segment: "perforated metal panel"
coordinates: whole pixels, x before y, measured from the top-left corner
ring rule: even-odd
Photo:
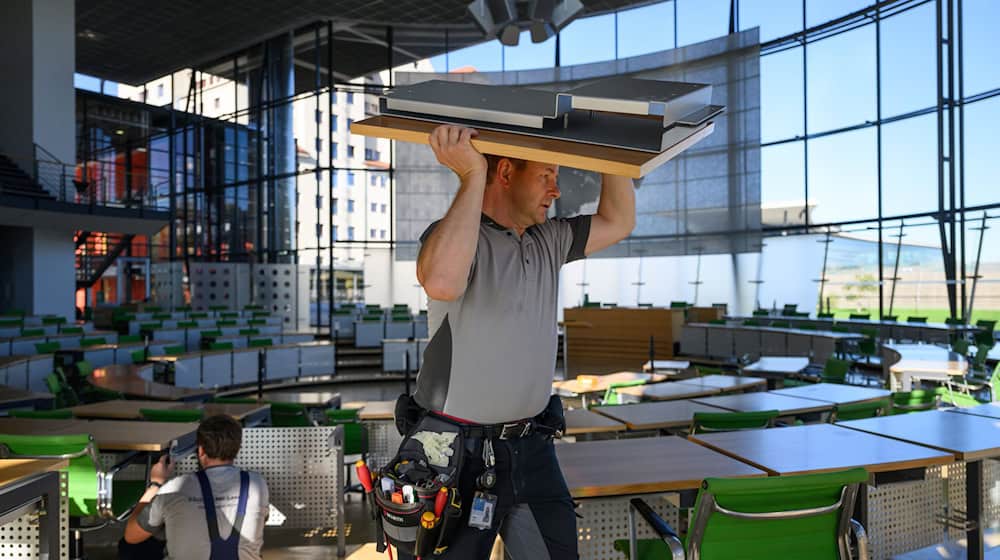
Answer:
[[[172,309],[183,305],[183,271],[181,262],[167,262],[165,263],[155,263],[150,266],[151,282],[150,296],[152,302],[167,309]]]
[[[253,276],[255,303],[262,306],[274,316],[281,317],[284,325],[289,331],[297,329],[298,307],[298,265],[292,264],[260,264],[253,267]]]
[[[368,462],[377,467],[381,467],[388,463],[395,455],[402,441],[393,421],[377,421],[373,422],[365,422],[368,438]]]
[[[621,496],[623,497],[585,499],[577,501],[580,505],[575,512],[580,516],[577,520],[579,558],[589,560],[621,560],[624,556],[612,547],[615,540],[628,538],[628,503],[633,496]],[[655,511],[675,529],[680,531],[679,512],[676,494],[657,494],[641,496],[649,505]],[[639,517],[637,534],[639,539],[657,537]]]
[[[36,517],[32,514],[26,514],[11,522],[0,526],[0,560],[35,560],[40,558],[39,536],[39,530]],[[64,560],[69,559],[69,521],[66,473],[60,473],[60,497],[59,510],[60,550],[53,558]]]
[[[243,443],[235,462],[239,467],[260,473],[268,485],[271,505],[285,517],[283,527],[293,528],[338,527],[338,532],[342,535],[343,511],[342,480],[343,475],[342,428],[333,426],[304,428],[244,428]],[[197,468],[196,458],[191,455],[178,463],[176,473],[183,474],[194,472]]]
[[[195,309],[204,310],[212,306],[226,306],[230,309],[241,309],[249,303],[249,284],[248,275],[249,265],[242,263],[192,263],[190,272],[191,304]]]

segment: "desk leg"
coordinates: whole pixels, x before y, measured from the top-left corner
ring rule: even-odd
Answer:
[[[39,516],[39,553],[42,560],[56,559],[60,557],[60,540],[61,536],[60,525],[61,516],[60,483],[60,472],[51,472],[42,477],[41,484],[41,493],[44,499],[45,515]]]
[[[967,511],[966,516],[969,527],[967,531],[967,559],[972,560],[982,560],[984,556],[984,548],[981,524],[983,464],[982,459],[966,463],[966,484]]]

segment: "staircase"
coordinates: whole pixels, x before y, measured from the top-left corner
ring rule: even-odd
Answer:
[[[0,196],[9,195],[39,198],[52,199],[56,198],[33,180],[31,176],[26,173],[11,160],[0,153]]]
[[[131,243],[135,236],[131,234],[93,234],[89,232],[79,232],[76,239],[76,289],[86,289],[92,287],[97,281]]]

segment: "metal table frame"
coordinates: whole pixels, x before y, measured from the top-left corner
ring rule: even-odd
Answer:
[[[60,473],[56,471],[40,473],[26,477],[0,488],[0,525],[9,523],[28,513],[39,512],[39,551],[41,560],[58,559],[60,552]]]

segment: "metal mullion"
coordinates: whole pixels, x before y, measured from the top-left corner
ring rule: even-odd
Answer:
[[[804,206],[805,226],[808,228],[810,224],[809,205],[809,188],[808,173],[809,169],[808,150],[808,90],[807,86],[808,82],[807,47],[804,35],[803,37],[802,46],[802,63],[803,75],[802,79],[803,101],[803,133],[805,137],[803,140],[803,166],[804,198],[805,202]],[[803,31],[806,27],[807,18],[806,14],[807,6],[806,0],[802,0],[802,25]]]
[[[877,243],[878,259],[879,320],[885,316],[884,307],[884,288],[883,225],[883,208],[882,140],[881,79],[881,27],[880,6],[876,6],[875,30],[876,36],[876,123],[876,130],[877,152],[877,195],[878,239]]]
[[[328,191],[328,199],[327,212],[329,228],[327,233],[329,237],[328,254],[328,298],[329,302],[328,311],[328,333],[333,337],[333,315],[334,307],[335,285],[334,246],[336,242],[332,236],[333,228],[333,199],[334,161],[331,147],[332,139],[332,131],[328,123],[326,132],[327,136],[327,147],[328,169],[327,173]],[[335,93],[333,85],[333,63],[334,51],[333,44],[334,40],[333,25],[332,21],[327,21],[327,36],[328,64],[327,73],[328,81],[327,98],[329,123],[333,118],[334,99]]]

